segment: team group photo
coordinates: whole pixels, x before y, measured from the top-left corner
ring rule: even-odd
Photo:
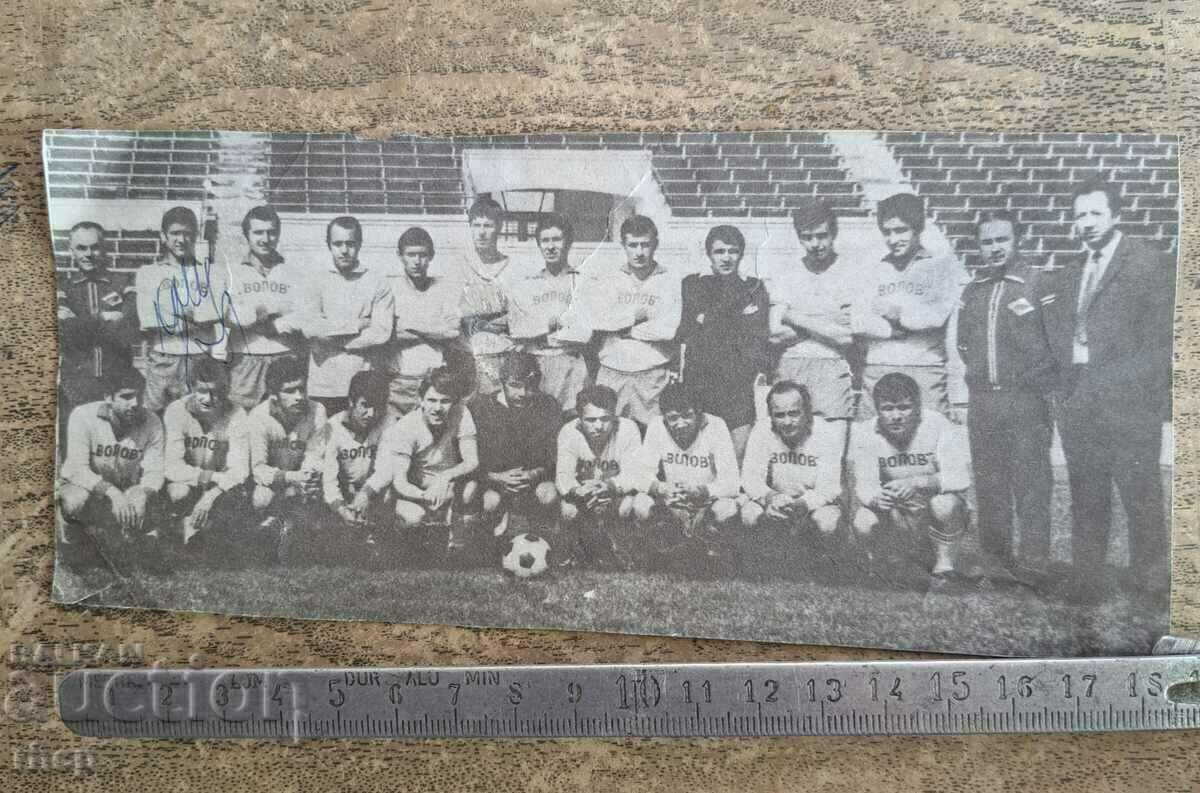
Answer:
[[[373,141],[327,136],[48,131],[45,145],[58,288],[59,368],[56,598],[70,602],[254,614],[570,628],[1020,654],[1112,650],[1166,625],[1170,582],[1171,394],[1178,214],[1177,144],[1162,136],[890,133],[731,133]]]

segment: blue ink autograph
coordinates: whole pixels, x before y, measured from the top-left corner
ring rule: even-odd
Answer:
[[[202,265],[179,264],[180,275],[165,279],[159,285],[154,304],[155,315],[159,326],[159,336],[160,348],[167,337],[175,337],[183,339],[185,350],[184,356],[185,377],[193,343],[202,348],[211,348],[224,342],[232,333],[226,322],[232,322],[234,329],[244,335],[245,331],[238,318],[232,295],[226,289],[217,294],[213,289],[211,275],[211,264],[207,262]],[[194,325],[200,324],[193,319],[196,310],[207,303],[215,316],[212,338],[194,336]],[[168,290],[169,301],[165,317],[161,297],[164,287]]]

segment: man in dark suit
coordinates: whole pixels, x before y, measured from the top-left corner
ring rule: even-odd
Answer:
[[[1096,602],[1103,596],[1104,568],[1112,515],[1111,493],[1115,482],[1129,523],[1130,589],[1162,599],[1169,592],[1169,531],[1159,464],[1163,423],[1171,416],[1171,376],[1175,270],[1173,260],[1154,244],[1121,235],[1119,228],[1120,188],[1098,179],[1081,184],[1073,193],[1073,216],[1076,232],[1086,246],[1082,263],[1063,274],[1051,336],[1064,374],[1058,399],[1058,422],[1068,466],[1073,516],[1072,549],[1076,595],[1082,602]]]

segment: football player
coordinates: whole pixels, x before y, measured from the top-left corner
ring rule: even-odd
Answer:
[[[433,370],[449,363],[447,359],[460,336],[459,292],[454,283],[443,277],[430,275],[429,270],[435,254],[434,242],[428,232],[420,227],[410,227],[401,234],[396,248],[403,267],[387,278],[394,304],[394,331],[390,340],[381,350],[383,359],[379,367],[387,372],[391,390],[388,411],[391,418],[400,418],[420,404],[419,387],[423,379]]]
[[[62,526],[60,533],[69,547],[64,555],[80,563],[90,562],[84,531],[99,547],[100,554],[112,565],[121,565],[131,552],[137,554],[158,536],[153,519],[147,520],[147,512],[153,509],[163,482],[163,430],[159,417],[142,406],[143,376],[131,366],[114,366],[105,373],[103,400],[82,405],[74,410],[68,420],[66,457],[61,467],[57,499]]]
[[[875,385],[873,399],[877,418],[857,423],[852,430],[850,461],[860,507],[853,518],[854,532],[863,541],[870,560],[879,530],[897,532],[896,540],[907,541],[928,536],[934,549],[933,577],[943,578],[955,577],[959,545],[967,524],[966,492],[970,485],[969,454],[961,429],[940,413],[922,409],[922,393],[919,384],[907,374],[894,372],[882,376]]]
[[[481,480],[483,487],[482,506],[486,515],[514,508],[525,514],[544,517],[557,511],[558,495],[554,481],[556,440],[561,424],[561,407],[553,397],[539,390],[541,375],[536,356],[526,352],[512,351],[500,368],[501,390],[492,396],[479,394],[470,403],[470,411],[477,425]]]
[[[905,373],[919,384],[925,407],[944,413],[949,412],[946,336],[948,323],[968,278],[962,265],[954,254],[934,254],[922,247],[921,238],[925,223],[924,203],[919,196],[908,194],[897,194],[878,202],[877,222],[889,252],[869,275],[863,297],[854,313],[854,331],[866,344],[863,389],[867,394],[884,374],[895,371]],[[864,404],[865,412],[869,416],[872,404]]]
[[[461,555],[470,550],[462,532],[455,533],[451,520],[453,511],[470,512],[477,505],[478,485],[471,478],[479,464],[476,426],[472,415],[463,402],[462,386],[458,377],[445,366],[430,373],[418,388],[421,402],[418,408],[393,423],[381,437],[375,474],[367,481],[368,493],[378,493],[390,483],[397,495],[395,511],[402,528],[415,528],[428,521],[451,524],[447,547],[448,553]]]
[[[570,421],[560,429],[557,440],[556,485],[561,498],[560,512],[564,531],[572,534],[582,554],[596,561],[609,561],[613,551],[613,538],[608,533],[612,524],[624,523],[632,514],[641,438],[637,425],[631,420],[617,415],[618,396],[610,387],[596,385],[582,389],[576,397],[577,419]]]
[[[499,250],[497,245],[503,222],[504,211],[496,201],[487,196],[479,196],[467,211],[473,249],[462,257],[456,277],[460,296],[459,310],[462,317],[463,335],[474,358],[475,370],[474,392],[491,395],[499,389],[499,368],[506,354],[516,346],[508,334],[508,301],[504,281],[512,268],[511,259]]]
[[[370,368],[369,358],[378,354],[377,349],[388,342],[392,334],[394,311],[393,298],[383,271],[363,264],[359,257],[363,239],[362,226],[355,217],[341,216],[329,222],[326,232],[327,247],[332,257],[332,264],[317,275],[309,278],[302,318],[301,330],[310,340],[308,390],[310,398],[322,403],[329,414],[345,409],[349,382],[354,373]]]
[[[671,517],[670,538],[650,537],[654,544],[664,547],[659,541],[664,540],[668,549],[678,537],[701,540],[703,531],[720,531],[737,516],[740,484],[737,460],[729,429],[721,417],[702,412],[698,395],[690,388],[675,382],[667,385],[660,394],[661,418],[651,421],[641,448],[637,487],[639,491],[633,498],[633,511],[644,532],[650,534],[659,530],[661,517]]]
[[[351,378],[348,391],[348,409],[329,418],[329,436],[326,444],[322,473],[323,501],[341,522],[345,533],[373,548],[376,544],[375,527],[385,520],[384,508],[387,503],[386,473],[381,476],[384,486],[375,491],[367,487],[368,481],[376,474],[380,439],[392,422],[387,413],[389,389],[386,377],[380,372],[360,371]]]
[[[564,215],[553,214],[542,217],[534,233],[545,267],[525,277],[506,279],[510,334],[523,350],[535,356],[541,373],[540,388],[559,402],[563,413],[573,412],[575,396],[589,382],[587,367],[582,351],[591,334],[576,306],[576,290],[581,284],[581,275],[569,262],[574,228]]]
[[[622,222],[620,235],[626,261],[603,290],[595,290],[588,298],[594,302],[589,319],[594,329],[604,333],[599,355],[600,368],[595,381],[612,389],[618,395],[617,412],[646,428],[659,413],[659,395],[671,377],[669,369],[676,356],[675,337],[681,320],[682,304],[680,281],[654,260],[658,244],[658,229],[650,218],[636,214]]]
[[[325,407],[307,396],[307,364],[299,358],[289,356],[274,360],[268,368],[266,378],[267,396],[246,418],[250,468],[253,484],[251,503],[254,512],[261,520],[260,529],[269,543],[273,543],[277,562],[286,565],[302,518],[310,514],[320,495],[321,469],[328,432]]]
[[[842,516],[841,495],[842,463],[844,444],[840,427],[815,418],[808,389],[792,380],[780,380],[771,387],[766,400],[770,421],[757,423],[751,433],[743,466],[742,484],[747,498],[740,511],[746,528],[775,527],[792,535],[816,529],[818,540],[825,544],[832,542]]]
[[[242,231],[248,248],[240,264],[234,266],[230,275],[230,294],[241,332],[233,333],[228,347],[233,361],[229,398],[248,411],[256,407],[266,393],[265,379],[267,369],[273,360],[290,354],[303,355],[303,338],[299,335],[305,321],[297,312],[301,302],[302,277],[294,265],[288,266],[278,251],[282,220],[273,208],[261,204],[250,209],[242,219]]]
[[[172,513],[182,517],[182,541],[186,544],[196,533],[204,530],[218,502],[224,497],[226,513],[231,505],[229,501],[245,482],[249,474],[249,452],[246,440],[246,412],[231,399],[229,372],[226,365],[210,358],[201,358],[190,369],[191,391],[168,405],[164,413],[166,494]]]

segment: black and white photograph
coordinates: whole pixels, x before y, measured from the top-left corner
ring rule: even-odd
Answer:
[[[58,603],[270,616],[564,629],[1017,656],[1122,655],[1145,649],[1169,628],[1172,454],[1171,391],[1179,215],[1178,139],[1156,134],[823,131],[582,133],[370,140],[342,134],[46,130],[43,150],[57,292],[59,356],[54,598]]]

